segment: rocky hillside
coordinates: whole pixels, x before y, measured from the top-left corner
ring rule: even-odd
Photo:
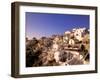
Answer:
[[[27,39],[29,38],[26,38],[26,67],[39,66],[62,66],[73,65],[77,65],[88,64],[89,62],[89,54],[90,56],[89,49],[89,45],[90,41],[89,36],[89,31],[87,29],[83,28],[77,28],[79,29],[74,29],[71,31],[67,31],[63,33],[65,34],[61,35],[53,35],[50,37],[43,37],[39,39],[34,38],[30,40]]]

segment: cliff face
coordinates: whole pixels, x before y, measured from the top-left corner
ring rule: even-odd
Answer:
[[[80,65],[89,63],[89,54],[90,56],[89,51],[89,33],[87,29],[83,28],[77,28],[79,29],[74,29],[71,31],[67,31],[62,35],[57,35],[53,36],[46,38],[48,37],[44,37],[40,39],[33,38],[32,40],[28,40],[28,39],[27,37],[26,44],[26,67],[39,66],[56,66],[60,65],[58,66],[65,65],[63,66],[70,65]]]

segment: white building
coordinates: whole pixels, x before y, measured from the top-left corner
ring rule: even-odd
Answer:
[[[70,31],[67,31],[64,33],[63,42],[67,43],[69,39],[69,37],[71,33]]]
[[[54,59],[57,61],[55,62],[59,62],[59,58],[60,52],[58,51],[57,50],[54,54]]]
[[[66,35],[72,33],[70,31],[66,31],[64,34]]]
[[[67,43],[69,38],[66,36],[63,37],[63,42]]]
[[[54,51],[57,51],[59,49],[59,45],[56,43],[54,43],[52,47],[53,52]]]
[[[84,34],[84,33],[86,29],[87,28],[80,28],[76,29],[73,29],[74,35],[74,37],[80,41],[82,41]]]
[[[75,43],[76,42],[72,39],[70,39],[69,42],[70,45],[74,45]]]

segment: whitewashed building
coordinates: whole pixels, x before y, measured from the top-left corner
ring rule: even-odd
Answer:
[[[73,29],[74,35],[74,37],[80,41],[82,41],[86,28],[79,28],[77,29]]]
[[[69,45],[74,45],[75,43],[76,42],[72,39],[69,40]]]
[[[66,31],[64,34],[63,38],[63,42],[67,43],[69,39],[69,37],[71,33],[70,31]]]

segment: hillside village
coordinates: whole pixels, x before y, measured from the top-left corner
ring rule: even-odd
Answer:
[[[36,39],[35,36],[32,40],[28,40],[28,38],[26,38],[26,67],[43,66],[61,66],[74,65],[78,65],[89,64],[89,60],[90,52],[89,50],[90,46],[89,47],[90,43],[89,30],[85,28],[75,28],[70,31],[66,31],[61,35],[55,34],[50,37],[41,37],[40,39]]]

